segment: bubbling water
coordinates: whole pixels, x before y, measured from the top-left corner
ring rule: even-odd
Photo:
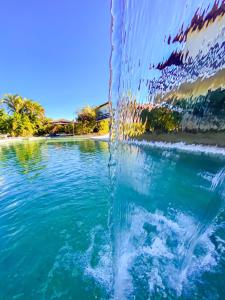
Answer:
[[[224,225],[220,220],[224,213],[225,187],[225,168],[220,169],[217,173],[204,172],[196,173],[194,182],[200,194],[205,189],[208,199],[203,200],[207,203],[201,209],[202,218],[199,217],[197,198],[192,202],[192,206],[197,206],[190,208],[191,199],[186,199],[187,203],[183,206],[180,205],[182,192],[174,200],[175,194],[171,195],[173,188],[169,183],[162,181],[167,169],[168,176],[177,173],[182,159],[182,153],[174,153],[170,150],[161,153],[161,159],[156,162],[154,158],[138,147],[125,144],[123,148],[124,155],[119,157],[117,165],[120,169],[114,200],[112,204],[112,219],[111,236],[100,228],[95,228],[90,236],[90,245],[83,258],[78,261],[84,261],[85,276],[91,277],[108,292],[106,299],[201,299],[209,299],[211,293],[215,299],[220,299],[221,294],[216,294],[210,276],[221,277],[219,269],[225,258],[225,237],[221,232]],[[109,238],[112,238],[113,249],[109,245]],[[165,195],[160,195],[160,189],[165,189]],[[190,191],[196,187],[192,186],[187,187]],[[98,258],[93,263],[92,255]],[[183,180],[187,183],[187,174]],[[150,196],[154,193],[154,199]]]

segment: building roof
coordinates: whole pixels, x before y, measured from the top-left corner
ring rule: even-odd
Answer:
[[[71,124],[73,121],[65,119],[55,119],[57,120],[52,120],[52,122],[50,123],[55,124],[62,125],[67,124]]]
[[[110,101],[106,102],[100,105],[95,107],[95,109],[98,109],[104,106],[109,105],[109,102]]]

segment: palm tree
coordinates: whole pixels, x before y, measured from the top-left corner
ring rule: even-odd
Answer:
[[[7,94],[1,99],[1,103],[4,105],[5,105],[9,113],[13,114],[16,113],[22,113],[22,112],[24,108],[24,102],[21,96],[14,94],[15,95]]]
[[[28,115],[30,119],[43,119],[45,116],[45,111],[43,107],[40,104],[29,99],[24,99],[24,113]]]

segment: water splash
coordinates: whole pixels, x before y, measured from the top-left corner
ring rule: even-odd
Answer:
[[[207,205],[202,212],[201,220],[187,209],[183,211],[178,208],[174,200],[167,203],[169,211],[164,208],[160,210],[162,203],[150,197],[149,191],[153,190],[153,195],[158,194],[154,189],[154,184],[160,184],[161,192],[157,195],[166,202],[167,197],[160,194],[164,188],[164,180],[160,174],[167,174],[170,179],[170,169],[164,164],[171,159],[171,169],[176,168],[180,154],[168,149],[167,153],[162,152],[163,159],[157,167],[154,162],[154,158],[147,155],[144,149],[128,143],[118,145],[117,154],[117,183],[114,193],[115,193],[112,205],[113,215],[112,219],[113,241],[114,246],[112,255],[113,263],[113,299],[131,299],[137,296],[141,299],[166,298],[176,299],[180,297],[184,299],[193,299],[193,295],[201,295],[202,299],[207,299],[210,294],[210,282],[204,279],[205,274],[214,273],[220,261],[224,256],[220,252],[224,247],[224,239],[217,234],[218,229],[221,225],[221,221],[218,221],[224,209],[225,191],[225,185],[224,168],[213,174],[209,173],[201,175],[209,184],[208,191],[211,195]],[[148,199],[155,208],[149,211],[137,202],[135,197],[136,193],[140,202],[140,194],[145,203]],[[127,186],[132,187],[134,196],[120,193],[124,182]],[[207,288],[204,296],[199,290],[201,285]],[[187,178],[183,178],[189,190]],[[220,298],[214,294],[215,300]]]
[[[197,295],[199,286],[205,273],[215,271],[221,259],[221,251],[225,251],[225,241],[219,237],[217,232],[221,225],[218,220],[224,208],[225,192],[224,169],[212,176],[207,176],[207,180],[211,181],[211,192],[215,197],[215,192],[218,193],[223,203],[217,203],[219,207],[215,207],[216,201],[211,201],[204,220],[200,223],[192,216],[184,213],[178,210],[171,210],[169,214],[159,210],[151,212],[133,202],[122,204],[118,208],[127,208],[119,212],[122,214],[126,213],[126,216],[117,215],[113,220],[117,222],[115,225],[114,230],[114,257],[104,242],[102,244],[99,251],[99,259],[96,265],[92,266],[91,258],[94,254],[96,247],[99,247],[99,242],[95,241],[99,228],[92,232],[90,238],[90,245],[85,254],[85,273],[107,289],[111,299],[135,299],[138,294],[138,299],[164,298],[175,299],[180,297],[183,299],[198,299],[192,296]],[[200,299],[208,299],[210,288],[204,296]],[[215,299],[220,299],[214,293]],[[208,282],[204,282],[205,287]],[[102,231],[101,235],[105,235]]]

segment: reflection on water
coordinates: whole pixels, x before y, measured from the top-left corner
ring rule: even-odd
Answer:
[[[84,274],[84,270],[79,270],[83,262],[79,257],[89,246],[90,234],[96,227],[100,228],[98,232],[104,237],[107,220],[108,168],[108,158],[107,145],[96,144],[96,151],[93,152],[93,141],[88,142],[70,139],[66,140],[49,140],[41,142],[30,142],[1,145],[0,176],[0,299],[53,299],[57,298],[74,299],[95,299],[95,295],[107,294]],[[81,152],[80,148],[85,150],[87,152]],[[23,152],[25,157],[21,158]],[[100,238],[99,243],[103,242]]]
[[[38,170],[43,170],[46,165],[46,160],[48,160],[48,145],[54,145],[55,151],[60,150],[67,148],[73,148],[75,144],[79,149],[81,153],[97,153],[95,151],[108,153],[108,143],[102,142],[98,142],[90,139],[78,140],[69,139],[67,140],[51,140],[39,142],[27,142],[11,144],[6,145],[0,148],[0,162],[6,165],[10,162],[18,167],[18,171],[27,174],[37,171],[35,175],[38,175]]]
[[[102,142],[98,142],[94,140],[88,139],[81,141],[78,144],[80,151],[86,153],[96,152],[96,150],[100,152],[104,152],[108,153],[108,143]]]
[[[136,110],[151,109],[160,105],[168,107],[173,110],[180,112],[182,117],[182,130],[196,131],[225,130],[225,102],[224,97],[225,81],[224,77],[225,67],[225,0],[183,0],[168,0],[152,1],[144,0],[138,1],[112,0],[112,50],[111,65],[110,98],[117,109],[116,116],[116,123],[133,122],[138,122],[138,118],[130,114],[130,103],[137,102]]]
[[[12,144],[0,148],[0,162],[4,163],[6,164],[8,160],[13,164],[17,165],[18,167],[18,171],[24,173],[24,174],[28,174],[32,172],[36,172],[36,176],[38,173],[38,171],[44,169],[45,167],[43,154],[44,148],[40,146],[37,142],[26,142],[17,144]],[[47,155],[46,151],[44,155],[44,156]]]

